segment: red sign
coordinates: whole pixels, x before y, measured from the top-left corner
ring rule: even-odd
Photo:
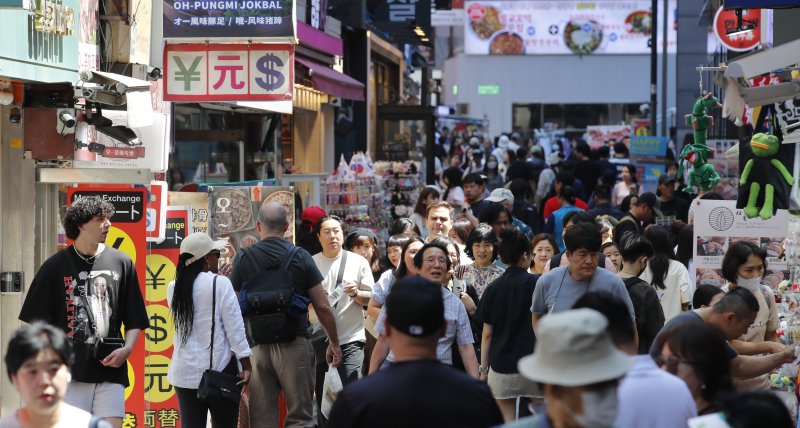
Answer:
[[[289,44],[167,44],[164,50],[164,101],[194,102],[211,101],[291,101],[293,96],[294,70],[294,47]]]
[[[152,181],[150,184],[150,191],[147,203],[146,214],[147,218],[146,227],[148,241],[161,241],[165,236],[167,201],[167,183],[163,181]]]
[[[67,188],[67,199],[69,203],[81,195],[90,196],[99,196],[113,204],[118,211],[112,219],[112,225],[107,237],[105,244],[115,248],[130,256],[135,265],[141,291],[144,297],[146,292],[145,286],[146,268],[145,215],[135,215],[136,208],[145,200],[146,189],[127,186],[85,185]],[[129,385],[125,390],[125,417],[122,426],[142,426],[145,415],[145,407],[144,396],[148,387],[147,382],[151,380],[145,365],[145,341],[142,336],[146,336],[152,327],[152,324],[139,338],[128,360],[128,369]],[[114,221],[115,217],[122,219]]]
[[[145,147],[119,148],[121,147],[105,147],[102,151],[102,156],[109,158],[136,159],[145,157]]]
[[[742,17],[744,21],[752,22],[755,28],[750,31],[741,32],[728,35],[727,30],[732,30],[737,28],[739,21],[735,14],[734,10],[727,10],[719,8],[715,16],[713,26],[714,32],[717,38],[727,49],[739,52],[748,51],[758,46],[761,40],[761,29],[760,25],[761,19],[761,9],[742,9]]]

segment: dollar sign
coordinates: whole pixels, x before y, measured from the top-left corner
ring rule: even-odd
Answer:
[[[149,329],[146,335],[147,339],[154,343],[158,343],[166,339],[168,335],[167,330],[163,327],[159,325],[167,322],[165,318],[157,314],[155,314],[150,317],[151,325]],[[151,329],[154,333],[152,336],[148,333]]]
[[[284,62],[274,54],[268,54],[261,57],[258,61],[256,65],[259,71],[265,74],[264,78],[256,78],[256,83],[263,89],[267,91],[273,91],[281,87],[285,83],[285,78],[281,72],[275,69],[284,66]]]

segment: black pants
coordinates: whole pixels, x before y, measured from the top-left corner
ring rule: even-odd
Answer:
[[[227,400],[215,400],[211,402],[207,402],[197,398],[197,389],[190,389],[175,387],[180,409],[181,426],[187,428],[206,428],[208,412],[211,411],[212,428],[227,428],[238,426],[239,401],[234,402]],[[235,358],[232,355],[231,362],[222,372],[234,374],[238,371]]]

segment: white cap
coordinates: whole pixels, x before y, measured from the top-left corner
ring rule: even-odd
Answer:
[[[497,188],[491,192],[490,196],[486,198],[487,201],[492,202],[498,202],[507,201],[514,205],[515,199],[512,193],[509,189],[503,188]]]
[[[227,245],[228,241],[226,240],[220,240],[214,241],[206,234],[202,232],[197,232],[191,234],[183,239],[180,246],[180,253],[182,254],[186,253],[194,256],[185,262],[187,266],[204,257],[211,252],[215,250],[221,250]]]

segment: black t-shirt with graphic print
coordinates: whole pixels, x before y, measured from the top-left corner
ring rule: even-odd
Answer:
[[[20,320],[27,322],[44,321],[63,329],[74,345],[75,360],[71,370],[73,379],[78,382],[95,383],[109,382],[128,386],[127,365],[116,368],[103,366],[93,355],[93,344],[101,337],[121,337],[121,324],[127,329],[147,329],[149,322],[134,263],[126,254],[108,246],[90,263],[78,256],[74,247],[70,246],[49,258],[38,271],[32,282],[19,316]]]

